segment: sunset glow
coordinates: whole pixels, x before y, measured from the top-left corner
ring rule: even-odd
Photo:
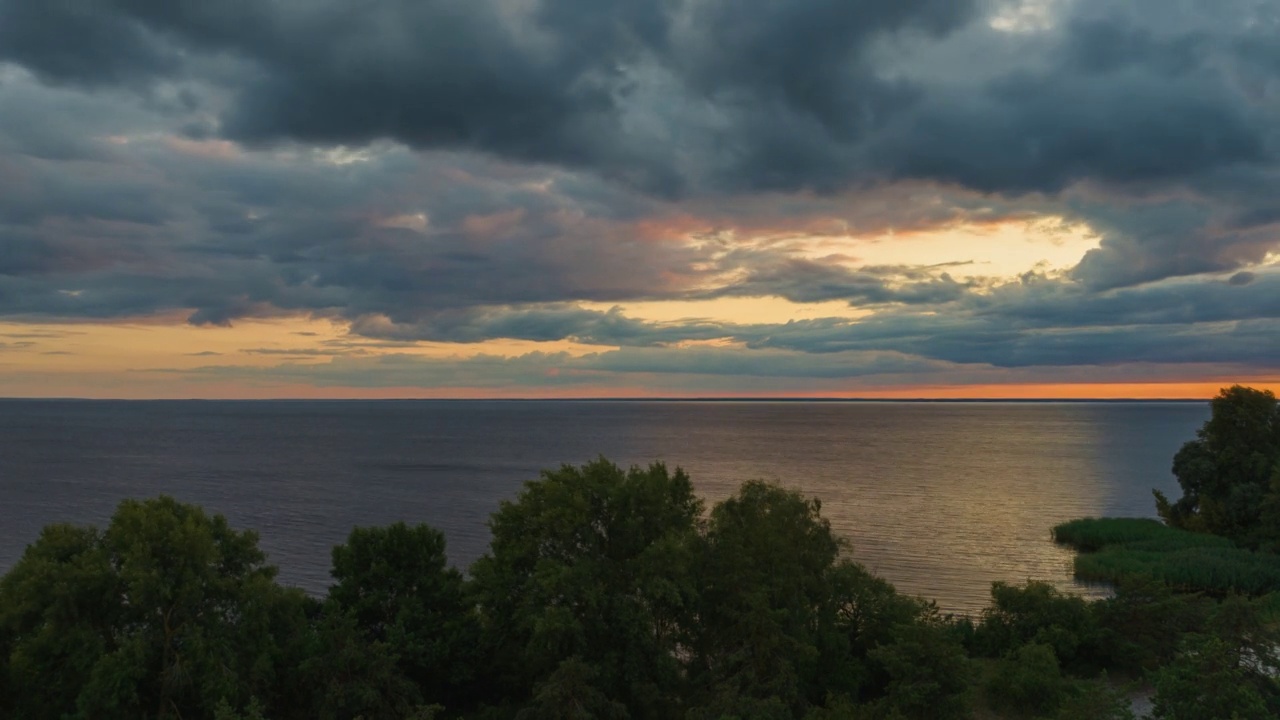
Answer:
[[[477,1],[447,17],[393,2],[362,13],[334,15],[344,3],[274,3],[243,16],[129,9],[102,11],[131,32],[52,54],[80,26],[65,12],[0,14],[0,132],[0,397],[518,397],[1206,398],[1233,381],[1274,387],[1280,366],[1280,224],[1274,209],[1280,175],[1274,148],[1280,96],[1265,91],[1265,53],[1242,51],[1280,37],[1280,21],[1253,6],[1220,11],[1103,1],[904,4],[894,12],[797,3],[730,12],[721,3],[663,5],[644,18],[550,12],[545,4]],[[1100,53],[1094,46],[1101,28],[1140,41]]]

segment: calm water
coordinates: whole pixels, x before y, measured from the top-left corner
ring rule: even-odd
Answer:
[[[662,460],[689,470],[698,491],[711,502],[730,494],[746,478],[772,478],[820,498],[835,529],[852,540],[854,557],[908,592],[936,599],[944,609],[971,613],[986,605],[990,582],[1044,579],[1069,588],[1071,554],[1051,544],[1048,530],[1061,520],[1090,515],[1153,515],[1151,489],[1177,490],[1168,469],[1173,453],[1209,415],[1207,403],[1020,403],[562,402],[160,402],[0,401],[0,572],[9,569],[46,522],[103,523],[119,499],[167,493],[225,515],[237,526],[255,528],[283,580],[320,593],[327,585],[329,551],[354,526],[402,521],[430,523],[447,533],[452,561],[464,567],[486,550],[488,514],[543,468],[586,461],[601,453],[623,465]]]

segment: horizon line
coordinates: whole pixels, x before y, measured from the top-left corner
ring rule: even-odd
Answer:
[[[629,396],[607,397],[597,396],[529,397],[443,397],[439,398],[411,397],[398,398],[372,397],[307,398],[303,397],[245,398],[210,398],[206,397],[160,398],[58,396],[33,397],[15,396],[0,396],[0,402],[128,402],[151,403],[180,402],[242,402],[246,403],[283,402],[309,403],[314,402],[340,403],[363,402],[651,402],[766,402],[829,403],[1122,403],[1127,402],[1150,403],[1208,403],[1212,398],[1167,397],[1163,398],[1139,397],[943,397],[914,397],[910,398],[876,397],[749,396],[657,396],[651,397]]]

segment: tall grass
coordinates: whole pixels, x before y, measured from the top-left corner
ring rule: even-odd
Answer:
[[[1131,518],[1084,518],[1063,523],[1053,528],[1052,532],[1054,540],[1059,543],[1069,545],[1081,552],[1096,552],[1108,546],[1139,544],[1150,550],[1173,550],[1196,547],[1233,547],[1232,542],[1226,538],[1202,533],[1193,533],[1167,526],[1155,519]]]
[[[1222,595],[1233,592],[1257,596],[1280,591],[1280,556],[1256,553],[1236,547],[1231,541],[1221,537],[1171,528],[1154,520],[1130,518],[1090,518],[1067,522],[1052,529],[1056,542],[1071,546],[1080,552],[1074,563],[1076,577],[1086,581],[1114,583],[1142,577],[1159,580],[1179,590]]]

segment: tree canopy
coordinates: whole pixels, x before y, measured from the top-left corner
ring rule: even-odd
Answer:
[[[1185,443],[1173,459],[1173,471],[1183,492],[1182,497],[1172,502],[1155,490],[1158,513],[1171,526],[1228,537],[1246,547],[1267,546],[1275,550],[1280,542],[1280,408],[1273,393],[1235,385],[1224,389],[1213,400],[1211,418],[1198,430],[1196,439]]]
[[[332,585],[323,599],[278,585],[253,532],[233,530],[224,518],[167,497],[121,503],[105,529],[49,525],[0,582],[0,716],[36,720],[110,718],[209,720],[420,720],[454,718],[489,720],[685,718],[689,720],[946,720],[972,717],[975,704],[1002,717],[1130,719],[1128,702],[1105,673],[1148,674],[1155,686],[1158,717],[1183,719],[1231,709],[1244,719],[1280,713],[1273,600],[1179,595],[1158,581],[1123,583],[1109,601],[1087,602],[1040,583],[993,586],[993,606],[976,620],[942,616],[931,602],[905,596],[848,557],[848,545],[821,515],[821,502],[775,484],[750,481],[707,512],[685,472],[658,464],[623,469],[603,459],[545,472],[493,513],[491,550],[465,574],[448,565],[444,536],[423,524],[355,529],[332,553]],[[1154,524],[1084,524],[1062,531],[1091,546],[1189,536]]]
[[[275,569],[266,565],[253,531],[235,532],[221,516],[210,517],[198,508],[163,497],[154,500],[122,502],[105,531],[61,525],[49,526],[0,583],[0,631],[6,651],[13,716],[85,718],[116,717],[157,718],[210,717],[220,702],[242,707],[255,696],[268,697],[279,689],[273,670],[289,640],[290,624],[304,613],[305,597],[274,584]]]

